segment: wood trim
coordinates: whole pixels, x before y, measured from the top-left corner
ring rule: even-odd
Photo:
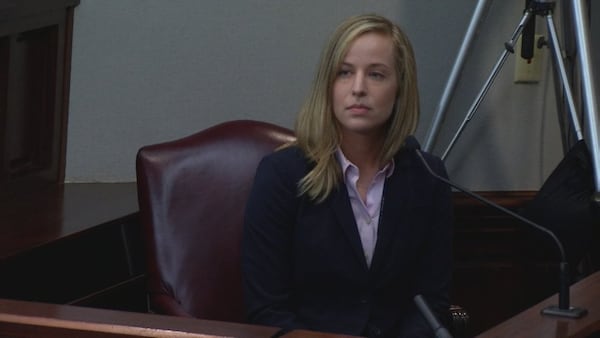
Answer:
[[[64,28],[64,52],[63,50],[64,60],[62,66],[63,70],[62,95],[61,119],[59,128],[60,132],[59,148],[58,153],[58,166],[59,164],[57,182],[64,182],[65,177],[66,163],[67,136],[68,132],[68,121],[70,97],[71,62],[72,58],[72,42],[73,36],[74,6],[73,6],[67,8],[66,21]]]
[[[516,209],[524,206],[536,196],[537,191],[480,191],[475,193],[493,202],[510,209]],[[465,208],[474,208],[483,205],[483,204],[464,193],[460,192],[454,192],[453,195],[454,202],[456,207]]]
[[[7,300],[0,298],[0,336],[37,337],[78,337],[82,338],[97,337],[186,337],[200,338],[217,337],[269,337],[279,330],[276,328],[233,323],[218,322],[188,318],[171,317],[151,314],[143,314],[69,306]]]

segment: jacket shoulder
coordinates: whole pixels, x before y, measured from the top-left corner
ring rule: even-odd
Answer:
[[[265,156],[261,161],[259,165],[258,171],[276,173],[286,176],[295,178],[299,180],[306,174],[309,169],[310,163],[301,149],[296,146],[290,146],[275,151],[272,153]]]

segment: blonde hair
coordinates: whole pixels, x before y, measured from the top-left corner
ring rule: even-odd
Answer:
[[[392,114],[387,126],[383,144],[379,157],[382,164],[390,161],[403,145],[406,137],[414,132],[417,126],[419,115],[419,102],[414,54],[409,39],[399,27],[383,17],[371,14],[351,17],[342,22],[334,32],[323,52],[311,90],[300,111],[295,126],[296,139],[295,143],[315,165],[298,184],[299,194],[306,194],[314,201],[321,202],[336,188],[341,180],[341,169],[334,155],[340,143],[339,127],[332,110],[332,88],[341,64],[350,46],[356,38],[366,33],[374,32],[390,37],[394,50],[395,66],[398,84],[398,89]]]

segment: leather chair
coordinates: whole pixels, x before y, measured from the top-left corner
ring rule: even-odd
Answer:
[[[178,140],[142,147],[137,154],[136,163],[139,207],[146,248],[147,279],[149,310],[156,313],[244,323],[244,316],[241,281],[240,248],[244,208],[258,163],[266,155],[282,144],[295,138],[292,131],[269,123],[244,120],[223,123]],[[464,335],[469,315],[460,307],[454,306],[450,308],[451,330],[456,337]]]
[[[258,163],[266,155],[285,142],[293,140],[293,135],[290,130],[267,123],[252,121],[233,121],[223,123],[178,140],[142,147],[137,154],[136,163],[139,209],[146,247],[147,279],[149,310],[156,313],[225,321],[244,322],[242,295],[240,257],[241,235],[244,208]]]

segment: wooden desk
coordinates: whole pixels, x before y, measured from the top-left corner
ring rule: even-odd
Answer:
[[[48,186],[35,192],[21,191],[10,194],[4,193],[0,195],[0,277],[0,298],[24,300],[47,303],[82,305],[131,311],[146,311],[144,271],[140,230],[137,218],[137,199],[135,182],[114,184],[76,183]]]
[[[0,299],[0,337],[18,337],[22,338],[37,337],[53,338],[76,337],[80,338],[103,337],[164,337],[183,338],[238,337],[259,338],[270,337],[280,329],[271,327],[203,320],[199,319],[96,309],[64,305],[59,305]],[[284,337],[329,338],[340,338],[348,336],[306,331],[293,331]]]
[[[479,335],[480,338],[499,337],[587,337],[593,333],[600,332],[600,270],[584,279],[571,286],[570,291],[570,300],[571,306],[582,307],[587,309],[588,313],[585,317],[578,319],[571,319],[548,316],[541,316],[540,311],[545,307],[558,304],[558,298],[556,294],[512,318]]]
[[[75,237],[97,226],[134,213],[138,211],[136,186],[135,182],[110,184],[103,183],[75,183],[51,185],[39,189],[32,193],[28,191],[14,193],[6,195],[0,193],[0,260],[7,259],[18,254],[38,248],[46,244]]]

